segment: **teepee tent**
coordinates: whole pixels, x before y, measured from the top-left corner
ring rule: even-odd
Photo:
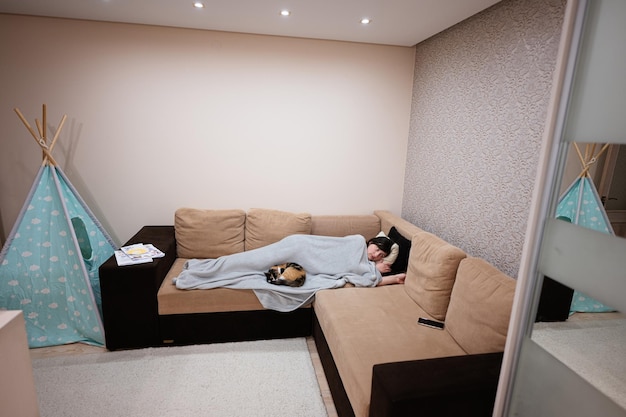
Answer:
[[[49,145],[45,136],[46,116],[46,105],[43,109],[43,124],[37,123],[39,138],[18,109],[15,111],[43,151],[43,161],[17,220],[0,253],[0,309],[22,310],[25,318],[29,347],[39,347],[79,342],[97,345],[104,345],[104,332],[101,319],[100,289],[98,267],[114,253],[115,245],[55,161],[51,153],[66,117],[62,119]]]
[[[584,157],[578,146],[574,143],[578,156],[583,166],[583,170],[579,176],[570,186],[560,198],[556,211],[556,217],[570,222],[577,225],[604,233],[615,235],[596,188],[589,174],[589,170],[592,164],[596,163],[599,157],[607,148],[608,143],[594,156],[595,146],[587,146]],[[603,312],[614,311],[614,309],[575,290],[569,312]]]

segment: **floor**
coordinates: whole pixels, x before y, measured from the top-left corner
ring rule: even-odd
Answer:
[[[76,343],[72,344],[48,347],[42,348],[30,349],[30,356],[33,359],[72,355],[83,355],[93,353],[101,353],[107,350],[105,348],[93,346],[81,343]],[[323,370],[315,344],[313,337],[307,337],[307,344],[310,354],[312,362],[317,378],[323,400],[327,411],[328,417],[337,417],[337,414],[328,385]]]
[[[626,410],[626,364],[623,359],[626,355],[626,315],[618,312],[609,313],[575,313],[564,322],[535,323],[531,337],[535,342],[576,373]]]
[[[583,329],[596,326],[598,321],[624,319],[626,316],[620,313],[593,313],[589,314],[577,313],[569,318],[566,322],[546,323],[537,323],[535,328],[540,329],[550,328],[570,330]],[[30,350],[31,358],[42,358],[69,355],[83,355],[93,353],[100,353],[106,350],[105,348],[79,343],[72,344],[33,349]],[[314,341],[312,337],[307,337],[307,344],[322,396],[327,411],[328,417],[337,417],[337,413],[333,403],[331,394],[328,386]],[[571,345],[567,347],[571,350]]]

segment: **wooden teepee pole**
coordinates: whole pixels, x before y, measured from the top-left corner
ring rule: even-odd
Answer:
[[[63,116],[55,133],[49,147],[49,149],[51,152],[58,138],[62,128],[66,120],[67,116],[68,115],[63,115]]]
[[[47,112],[47,108],[46,104],[43,104],[42,107],[43,120],[43,124],[38,120],[40,119],[35,119],[35,122],[38,129],[40,140],[40,142],[47,143],[46,133],[46,129],[47,123],[46,124],[47,116],[46,118]],[[45,164],[46,157],[45,152],[42,152],[42,157]]]
[[[574,146],[580,161],[583,168],[585,167],[586,163],[585,157],[581,154],[580,148],[579,148],[577,143],[574,142],[573,144]]]
[[[46,108],[44,103],[43,112],[43,119],[44,123],[42,127],[36,119],[36,121],[40,135],[39,138],[34,130],[23,115],[17,107],[14,110],[29,132],[38,144],[42,150],[44,154],[43,160],[43,164],[49,163],[55,166],[58,165],[56,161],[51,154],[50,151],[51,150],[46,143],[45,133],[46,113]],[[64,123],[66,116],[63,116],[61,123],[57,129],[55,136],[55,141],[58,136],[60,132],[63,123]]]
[[[595,142],[590,149],[590,144],[586,145],[585,156],[582,155],[578,145],[574,142],[574,146],[577,153],[580,161],[582,165],[583,169],[578,177],[580,178],[588,176],[591,165],[597,162],[599,157],[607,150],[611,143],[604,144],[600,151],[595,155],[594,154],[596,146]]]
[[[43,126],[43,131],[41,135],[40,136],[42,139],[44,144],[47,144],[46,132],[47,120],[47,107],[45,103],[42,106],[42,112]]]

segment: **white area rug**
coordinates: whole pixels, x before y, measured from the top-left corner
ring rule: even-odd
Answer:
[[[305,338],[158,348],[39,359],[32,360],[41,417],[148,417],[167,416],[186,417],[221,416],[322,417],[327,416]]]

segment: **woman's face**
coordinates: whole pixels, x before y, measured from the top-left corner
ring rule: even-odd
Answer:
[[[368,259],[371,261],[376,262],[381,261],[387,254],[383,251],[375,244],[372,243],[368,246],[367,251]]]

